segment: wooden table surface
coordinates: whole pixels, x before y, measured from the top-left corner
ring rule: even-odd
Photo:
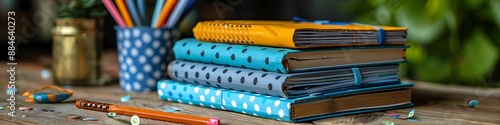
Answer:
[[[33,110],[27,111],[16,110],[16,117],[11,117],[6,114],[11,110],[0,110],[0,125],[13,124],[129,124],[130,116],[119,115],[116,119],[108,118],[104,112],[99,112],[75,108],[74,101],[77,99],[82,99],[128,106],[159,110],[163,110],[174,107],[181,108],[177,113],[220,118],[222,124],[232,125],[277,124],[293,124],[251,116],[227,111],[223,111],[159,100],[157,92],[143,93],[136,93],[132,95],[132,99],[127,102],[121,102],[120,98],[127,94],[121,90],[117,82],[111,85],[87,87],[79,86],[72,86],[74,93],[71,98],[62,103],[42,104],[24,102],[23,92],[39,88],[46,85],[54,85],[49,81],[40,79],[40,73],[44,68],[33,61],[25,63],[18,63],[17,68],[16,86],[18,90],[16,96],[16,107],[23,106],[33,107]],[[458,86],[452,87],[421,82],[415,82],[415,86],[412,90],[412,100],[415,104],[417,122],[400,119],[391,118],[384,112],[378,112],[325,119],[318,120],[306,123],[297,123],[300,124],[319,124],[323,125],[336,124],[381,124],[385,121],[392,121],[396,124],[447,124],[451,125],[466,124],[500,124],[500,89],[495,89],[462,87]],[[2,62],[1,67],[0,78],[3,83],[7,83],[8,76],[6,63]],[[176,124],[174,123],[145,119],[141,119],[141,124]],[[0,93],[0,97],[4,101],[0,101],[0,106],[5,108],[8,104],[5,88],[1,89],[5,91]],[[475,99],[479,101],[479,107],[475,108],[460,106],[458,105],[466,105],[471,99]],[[82,117],[90,117],[98,119],[98,121],[84,121],[80,119],[68,119],[72,115],[78,115]],[[411,108],[388,111],[391,112],[406,114]]]

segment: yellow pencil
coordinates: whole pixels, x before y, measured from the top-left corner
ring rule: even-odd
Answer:
[[[160,17],[159,17],[157,22],[155,26],[157,27],[155,28],[159,28],[164,24],[165,24],[168,19],[169,18],[172,11],[178,1],[179,0],[168,0],[165,4],[160,14]]]
[[[116,3],[121,13],[122,17],[123,17],[127,27],[133,27],[134,25],[132,21],[129,13],[125,4],[124,0],[115,0]]]

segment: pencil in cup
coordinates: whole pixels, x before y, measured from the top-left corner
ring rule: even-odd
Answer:
[[[128,9],[127,8],[124,0],[115,0],[117,6],[120,11],[123,18],[127,27],[134,27],[134,25],[129,13]]]
[[[108,11],[112,16],[116,22],[120,27],[126,27],[126,25],[123,19],[111,0],[101,0],[103,4],[104,4]]]
[[[158,21],[158,19],[160,15],[161,11],[163,11],[162,9],[165,2],[165,0],[157,0],[153,15],[151,22],[151,27],[154,28],[155,28]]]
[[[75,104],[77,108],[105,112],[114,112],[118,114],[131,116],[136,115],[142,118],[146,118],[150,119],[159,120],[178,123],[194,125],[219,125],[220,121],[218,118],[211,118],[196,116],[181,114],[171,113],[153,110],[138,108],[123,106],[111,104],[97,102],[82,100],[76,100]]]
[[[129,10],[132,20],[135,26],[140,26],[144,25],[142,23],[142,19],[140,18],[138,6],[137,7],[134,1],[135,0],[127,0],[125,1],[126,3],[127,9]]]
[[[157,20],[155,27],[157,28],[159,28],[163,25],[161,24],[165,24],[168,19],[169,19],[172,12],[178,1],[179,0],[168,0],[163,7],[163,8],[159,16],[158,21]]]
[[[175,25],[179,20],[184,11],[187,6],[189,2],[189,0],[179,0],[177,4],[174,8],[169,16],[169,18],[168,18],[166,23],[165,24],[166,28],[171,28],[175,27]]]

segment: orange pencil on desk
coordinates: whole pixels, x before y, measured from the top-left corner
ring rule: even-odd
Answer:
[[[115,0],[116,4],[118,7],[121,13],[121,14],[125,21],[127,27],[133,27],[134,25],[132,21],[129,13],[125,4],[124,0]]]
[[[160,16],[157,21],[155,26],[156,28],[160,28],[163,24],[165,24],[169,17],[175,6],[178,1],[179,0],[168,0],[165,4],[160,14]]]
[[[79,108],[98,111],[107,112],[114,112],[117,114],[127,115],[131,116],[136,115],[140,117],[144,118],[173,122],[185,124],[196,125],[219,125],[219,121],[220,122],[218,118],[210,118],[181,114],[171,113],[153,110],[123,106],[116,105],[104,103],[95,102],[83,100],[76,100],[75,106]]]

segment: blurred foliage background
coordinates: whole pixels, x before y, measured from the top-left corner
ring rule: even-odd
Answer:
[[[101,1],[99,0],[56,0],[59,4],[56,13],[56,18],[100,18],[104,16],[108,13],[105,9]]]
[[[316,19],[338,21],[354,21],[367,24],[397,26],[408,27],[408,43],[411,47],[407,49],[406,56],[410,63],[402,64],[400,74],[402,78],[408,78],[416,80],[447,84],[489,87],[500,87],[500,0],[198,0],[194,10],[181,22],[182,37],[192,37],[191,29],[197,21],[226,19],[231,20],[289,20],[295,16],[310,19]],[[6,11],[16,11],[16,15],[19,19],[17,32],[28,40],[20,41],[20,59],[30,59],[34,56],[42,54],[51,55],[51,39],[50,32],[52,17],[88,18],[102,16],[106,14],[99,0],[29,0],[20,2],[19,0],[0,0],[0,23],[6,24]],[[104,29],[107,34],[114,34],[114,27],[115,23],[109,14],[104,17]],[[104,35],[104,49],[116,49],[115,35]],[[156,1],[148,0],[148,11],[152,13]],[[6,33],[7,30],[0,30],[0,33]],[[94,9],[100,5],[101,9]]]
[[[493,87],[499,87],[500,67],[499,63],[500,49],[500,0],[466,0],[462,1],[452,0],[368,0],[362,2],[356,1],[348,3],[344,7],[347,13],[357,15],[356,20],[362,23],[381,25],[402,26],[409,27],[407,40],[408,39],[410,47],[405,54],[410,63],[401,66],[400,76],[423,81],[474,86]]]

